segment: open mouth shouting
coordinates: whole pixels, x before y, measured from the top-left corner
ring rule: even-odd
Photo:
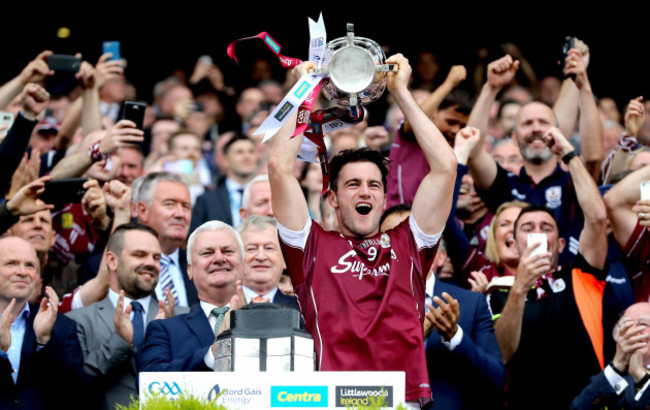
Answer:
[[[368,203],[360,203],[356,205],[355,209],[357,213],[364,216],[369,214],[372,209],[372,206]]]

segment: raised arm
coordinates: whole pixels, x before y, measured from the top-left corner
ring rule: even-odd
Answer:
[[[114,216],[113,218],[111,232],[119,225],[130,222],[130,211],[131,189],[119,181],[113,180],[104,184],[103,191],[108,206],[113,210]],[[79,293],[84,307],[101,300],[106,296],[109,286],[109,273],[106,265],[104,252],[97,275],[80,287]]]
[[[114,154],[120,147],[141,143],[143,139],[143,131],[137,129],[132,121],[126,120],[121,120],[104,135],[99,142],[98,151],[101,157],[105,157]],[[67,156],[60,161],[51,172],[53,179],[60,179],[78,177],[85,173],[92,164],[96,161],[101,160],[100,156],[93,158],[90,153],[88,147],[86,147],[73,154]]]
[[[308,207],[298,181],[294,175],[294,165],[298,155],[302,139],[302,135],[291,137],[295,129],[297,115],[296,111],[286,122],[272,139],[269,154],[268,171],[272,194],[272,204],[276,220],[282,225],[291,230],[298,231],[302,230],[309,218]],[[304,62],[293,70],[294,81],[315,68],[315,64],[311,62]]]
[[[611,188],[604,198],[614,235],[619,245],[623,247],[627,244],[634,230],[638,220],[637,214],[633,208],[640,197],[640,183],[646,180],[650,180],[650,165],[647,165],[642,168],[632,173]]]
[[[568,165],[569,170],[578,201],[583,213],[585,221],[579,240],[579,251],[590,265],[600,269],[604,268],[607,252],[607,236],[606,232],[607,220],[606,209],[597,186],[581,160],[574,156],[569,160]],[[552,128],[545,133],[544,137],[551,146],[551,150],[557,155],[563,158],[575,150],[558,128]]]
[[[565,73],[575,75],[575,83],[579,91],[580,118],[579,129],[581,144],[581,158],[593,179],[597,181],[600,174],[600,165],[603,159],[603,130],[597,106],[587,74],[586,70],[585,59],[579,49],[576,48],[569,51],[565,68]]]
[[[42,52],[23,69],[20,74],[0,87],[0,109],[4,109],[21,91],[28,83],[40,83],[44,80],[46,76],[53,74],[54,72],[50,70],[47,64],[47,58],[53,53],[48,50]]]
[[[411,68],[407,59],[400,54],[388,58],[386,63],[395,63],[399,66],[397,72],[388,73],[387,88],[410,123],[418,143],[421,148],[430,167],[430,171],[421,182],[412,204],[412,214],[419,227],[424,233],[432,235],[440,233],[444,226],[451,208],[451,200],[456,174],[457,161],[454,153],[442,134],[416,102],[408,89],[408,83],[411,73]]]
[[[101,129],[101,115],[99,107],[99,97],[97,87],[97,73],[90,63],[84,61],[81,65],[80,70],[76,75],[81,89],[81,97],[76,100],[66,114],[64,118],[56,138],[55,149],[59,150],[63,150],[67,148],[73,136],[81,124],[82,130],[82,135],[84,136],[95,130]]]
[[[560,93],[553,107],[553,110],[559,123],[559,127],[564,135],[572,135],[577,121],[580,101],[580,91],[575,82],[567,76],[562,83]],[[588,45],[576,38],[574,50],[580,51],[582,62],[582,66],[585,72],[589,64],[590,56]],[[572,65],[573,57],[568,56],[564,64],[564,75],[576,74],[576,68]]]
[[[437,88],[422,102],[421,107],[422,109],[429,118],[432,118],[442,102],[450,92],[460,84],[466,77],[466,70],[464,66],[460,65],[454,65],[450,70],[444,82]],[[404,124],[403,129],[406,133],[410,132],[412,128],[408,120]]]
[[[467,125],[479,129],[481,139],[475,146],[470,156],[468,164],[476,186],[480,189],[487,190],[493,183],[497,173],[496,161],[483,149],[484,141],[486,137],[490,110],[498,94],[504,86],[511,82],[519,66],[519,61],[513,61],[512,56],[506,55],[488,65],[488,76],[487,81],[483,86],[480,94],[475,105],[472,110]]]
[[[617,145],[613,151],[609,153],[602,165],[602,177],[604,185],[608,183],[611,177],[626,170],[634,156],[633,150],[635,149],[638,143],[637,137],[640,129],[642,128],[645,122],[645,108],[642,95],[628,102],[624,116],[625,129]]]

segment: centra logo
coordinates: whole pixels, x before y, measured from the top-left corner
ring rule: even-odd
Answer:
[[[294,407],[298,408],[315,407],[328,407],[328,390],[327,386],[271,386],[271,407]]]
[[[150,394],[177,395],[182,394],[182,391],[176,382],[172,382],[171,384],[167,382],[151,382],[148,389]]]

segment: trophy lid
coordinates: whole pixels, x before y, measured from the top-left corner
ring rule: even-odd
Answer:
[[[358,93],[364,90],[371,85],[375,77],[376,65],[371,55],[365,49],[355,46],[349,46],[339,50],[332,57],[330,63],[330,79],[339,90],[349,93]]]

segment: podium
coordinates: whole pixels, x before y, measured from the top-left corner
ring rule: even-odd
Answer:
[[[372,403],[371,398],[384,397],[384,408],[395,408],[400,404],[405,403],[405,372],[378,372],[361,371],[357,372],[174,372],[141,372],[139,382],[141,404],[152,394],[160,394],[173,401],[183,394],[214,400],[230,409],[252,409],[339,408],[367,406]]]

